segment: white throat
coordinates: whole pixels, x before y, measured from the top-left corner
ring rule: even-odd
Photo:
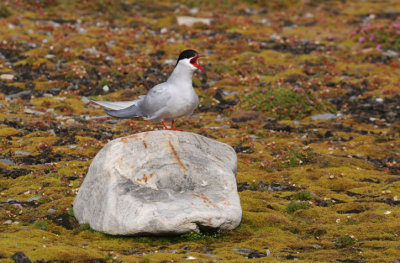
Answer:
[[[176,84],[180,86],[183,85],[188,85],[192,86],[192,79],[195,69],[193,69],[189,66],[184,64],[185,63],[178,63],[178,64],[173,71],[167,81],[167,82]]]

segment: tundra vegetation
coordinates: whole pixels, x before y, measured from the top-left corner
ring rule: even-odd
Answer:
[[[396,0],[378,1],[259,0],[147,1],[3,0],[0,4],[0,262],[13,262],[12,255],[21,251],[33,262],[181,262],[185,260],[235,262],[297,260],[303,262],[396,262],[400,259],[400,80],[400,2]],[[133,100],[169,76],[179,52],[190,47],[208,56],[200,61],[208,73],[196,72],[193,83],[200,98],[200,105],[193,117],[179,119],[176,127],[230,144],[238,154],[237,182],[243,210],[243,220],[238,228],[230,232],[216,231],[184,234],[176,237],[133,237],[111,236],[94,231],[87,224],[79,225],[73,216],[72,203],[94,156],[110,140],[134,133],[162,129],[162,124],[139,120],[118,120],[106,117],[100,107],[88,104],[88,98],[107,100]],[[178,24],[178,18],[184,16],[211,19],[211,23]]]

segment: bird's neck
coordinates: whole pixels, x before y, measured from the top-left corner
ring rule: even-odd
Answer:
[[[185,86],[187,85],[192,86],[192,79],[194,71],[191,69],[183,65],[178,64],[175,68],[170,76],[167,81],[168,82],[180,86],[184,85]]]

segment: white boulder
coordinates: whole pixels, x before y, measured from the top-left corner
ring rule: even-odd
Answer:
[[[232,230],[240,224],[242,213],[239,197],[237,192],[236,177],[237,158],[235,151],[228,145],[193,133],[173,131],[151,131],[120,138],[108,143],[95,157],[74,202],[74,214],[80,223],[88,223],[93,229],[110,234],[121,235],[154,234],[154,235],[177,234],[204,229],[211,229]]]

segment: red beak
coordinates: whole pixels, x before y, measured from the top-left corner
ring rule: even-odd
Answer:
[[[201,57],[206,57],[203,55],[197,55],[191,59],[190,62],[191,64],[204,72],[206,71],[198,64],[198,59]]]

